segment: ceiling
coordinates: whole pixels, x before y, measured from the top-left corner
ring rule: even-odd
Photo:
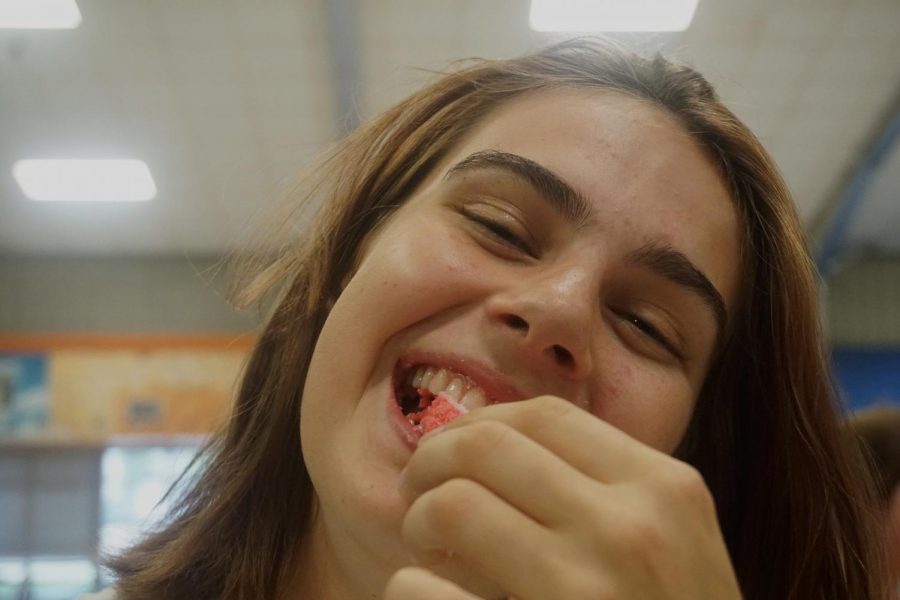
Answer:
[[[528,0],[265,0],[203,0],[119,2],[78,0],[84,22],[73,31],[0,31],[0,253],[18,255],[217,255],[236,245],[272,203],[281,184],[349,126],[389,106],[450,61],[465,57],[510,57],[556,39],[528,30]],[[715,84],[728,105],[760,136],[785,174],[806,224],[826,231],[851,182],[896,112],[900,77],[900,0],[701,0],[692,26],[682,34],[631,35],[623,38],[646,49],[663,48],[670,56],[694,65]],[[148,163],[160,191],[152,202],[125,204],[35,203],[24,198],[9,171],[16,159],[47,158],[138,158]],[[868,172],[840,242],[885,252],[900,252],[900,151],[894,143]]]

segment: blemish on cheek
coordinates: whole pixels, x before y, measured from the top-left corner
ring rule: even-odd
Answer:
[[[605,387],[606,397],[613,401],[617,400],[622,390],[626,390],[630,388],[630,383],[634,378],[634,367],[626,363],[612,368]]]

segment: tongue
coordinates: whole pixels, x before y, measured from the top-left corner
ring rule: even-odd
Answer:
[[[467,408],[441,392],[425,409],[419,412],[414,415],[418,421],[423,435],[431,431],[447,424],[459,417],[468,412]]]

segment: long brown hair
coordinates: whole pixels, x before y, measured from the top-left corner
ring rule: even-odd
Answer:
[[[721,525],[744,595],[749,598],[880,598],[886,595],[870,511],[871,495],[859,461],[840,437],[838,408],[832,388],[818,320],[816,276],[790,195],[774,164],[752,133],[720,102],[710,85],[695,71],[658,57],[643,58],[604,40],[582,39],[558,44],[540,52],[511,60],[480,61],[440,78],[365,125],[332,149],[295,190],[297,206],[324,203],[301,241],[290,244],[245,289],[247,299],[259,298],[275,288],[281,291],[248,364],[230,421],[201,453],[195,477],[189,478],[171,515],[139,544],[110,561],[121,596],[127,600],[192,597],[249,599],[276,596],[295,561],[297,549],[314,515],[314,492],[301,455],[299,424],[301,394],[312,352],[325,319],[368,234],[404,202],[437,162],[491,110],[513,97],[537,89],[568,87],[613,90],[649,101],[674,115],[706,149],[729,187],[745,229],[743,253],[744,290],[731,333],[709,375],[678,456],[700,469],[716,500]]]

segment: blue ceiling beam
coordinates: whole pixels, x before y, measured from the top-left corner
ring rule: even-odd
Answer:
[[[854,170],[841,195],[833,215],[829,220],[822,243],[816,256],[817,267],[823,276],[829,275],[838,264],[848,230],[866,198],[866,194],[880,167],[900,138],[900,101],[894,107],[892,115]]]

